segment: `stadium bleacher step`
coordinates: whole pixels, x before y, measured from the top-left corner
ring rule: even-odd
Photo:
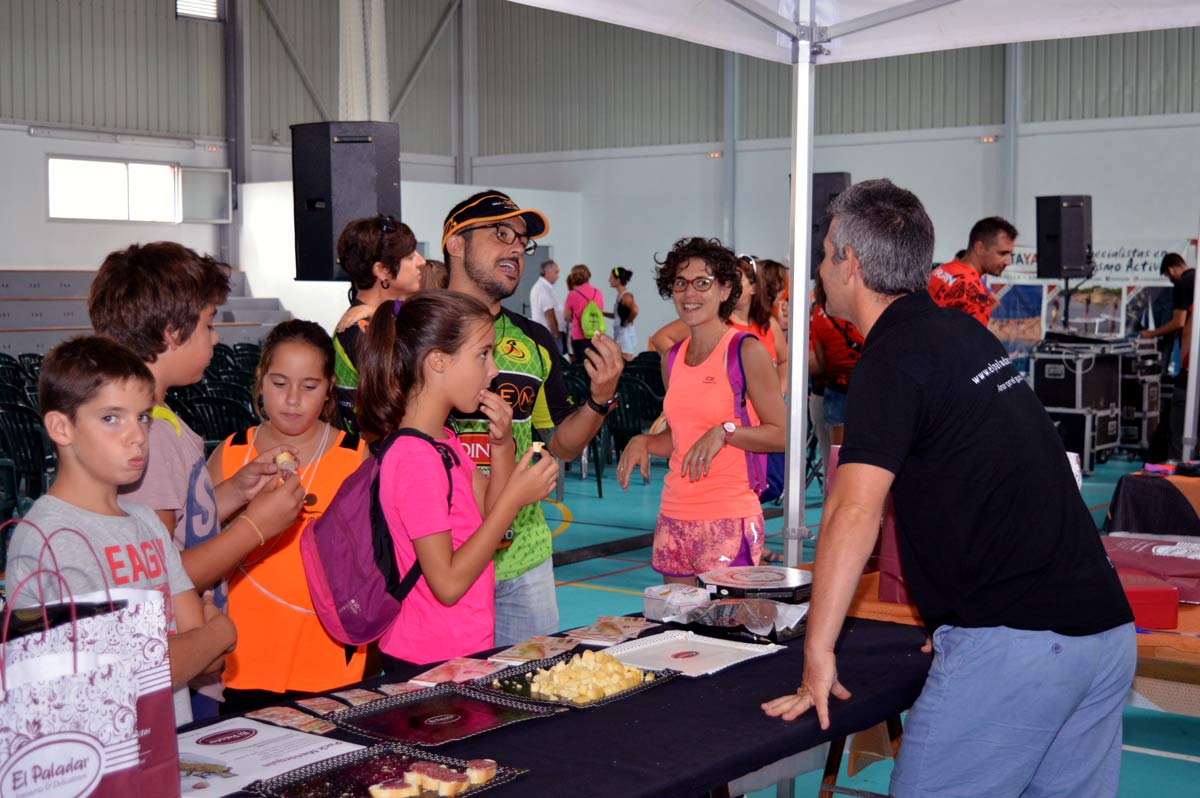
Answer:
[[[0,351],[14,355],[24,352],[44,353],[62,340],[92,332],[85,302],[91,283],[97,273],[93,270],[0,270]],[[247,297],[247,286],[244,273],[235,271],[230,274],[231,292],[227,302],[218,307],[215,326],[223,343],[258,343],[275,324],[293,317],[276,297]]]

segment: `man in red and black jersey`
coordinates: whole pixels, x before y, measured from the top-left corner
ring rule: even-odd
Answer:
[[[963,310],[987,327],[996,301],[986,281],[986,276],[999,277],[1009,265],[1018,231],[1013,225],[999,217],[988,217],[977,222],[970,231],[968,245],[964,253],[953,261],[934,267],[930,278],[928,290],[936,305]]]

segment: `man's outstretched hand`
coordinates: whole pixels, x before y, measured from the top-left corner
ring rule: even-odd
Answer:
[[[766,715],[792,721],[812,708],[816,708],[821,729],[829,729],[829,695],[845,701],[852,695],[837,679],[835,657],[831,651],[815,655],[806,653],[804,674],[801,685],[794,693],[771,700],[761,705]]]

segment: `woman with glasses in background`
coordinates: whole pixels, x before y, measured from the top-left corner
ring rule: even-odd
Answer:
[[[696,575],[715,568],[758,564],[764,544],[763,517],[758,496],[750,486],[746,452],[778,452],[784,449],[786,412],[775,369],[765,345],[752,335],[741,336],[738,350],[748,398],[750,426],[741,425],[735,413],[735,397],[728,375],[727,357],[738,331],[727,323],[742,293],[742,273],[734,254],[714,239],[692,238],[679,240],[656,271],[656,284],[661,296],[672,299],[688,335],[664,355],[664,381],[668,387],[663,407],[669,428],[656,434],[635,436],[625,448],[618,463],[618,482],[626,489],[633,468],[648,479],[650,455],[670,457],[653,542],[652,567],[663,575],[664,581],[694,584]]]
[[[339,237],[337,245],[338,263],[352,281],[348,296],[350,306],[336,325],[334,338],[335,356],[335,381],[339,426],[357,435],[355,408],[358,379],[358,344],[375,309],[386,301],[403,301],[420,289],[425,260],[416,249],[416,237],[408,226],[388,215],[354,219],[346,225]]]

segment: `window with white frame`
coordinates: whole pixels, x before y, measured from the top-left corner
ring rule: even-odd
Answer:
[[[50,157],[48,161],[48,184],[49,214],[51,218],[136,221],[172,223],[178,221],[176,182],[176,165],[167,164]]]
[[[232,185],[230,169],[190,167],[171,164],[57,157],[49,157],[48,162],[48,212],[51,219],[108,220],[142,222],[228,224],[232,217]]]

